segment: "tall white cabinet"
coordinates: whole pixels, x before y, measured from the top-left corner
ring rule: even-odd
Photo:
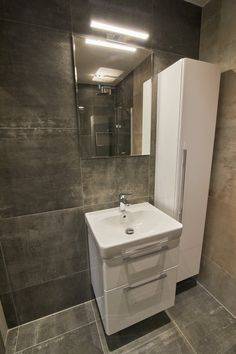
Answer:
[[[207,205],[213,150],[220,79],[220,69],[215,65],[191,59],[182,59],[158,74],[158,86],[156,152],[155,197],[155,205],[165,212],[183,223],[183,230],[180,243],[180,249],[178,273],[178,282],[199,273]]]

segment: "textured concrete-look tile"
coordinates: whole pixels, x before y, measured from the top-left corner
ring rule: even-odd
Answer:
[[[140,157],[116,158],[116,179],[118,194],[123,192],[124,193],[132,193],[132,197],[131,195],[130,198],[136,198],[144,196],[148,196],[149,188],[149,178],[148,174],[149,164],[149,156],[138,156]]]
[[[214,261],[203,255],[202,257],[201,268],[200,272],[199,281],[220,301],[236,316],[236,296],[235,298],[236,290],[236,279],[227,272]]]
[[[220,306],[210,295],[199,286],[197,286],[187,291],[180,293],[176,297],[175,305],[169,309],[168,308],[168,313],[173,320],[174,320],[181,329],[181,330],[190,324],[196,321],[197,318],[205,314],[210,316],[210,314],[215,312]]]
[[[25,288],[14,293],[14,297],[19,318],[19,325],[39,318],[65,309],[87,301],[92,298],[91,291],[91,285],[89,271],[87,270],[69,276],[56,279],[49,282],[31,287]]]
[[[9,330],[7,335],[6,346],[6,354],[15,354],[16,348],[17,339],[18,335],[18,328],[14,328],[14,329]]]
[[[118,25],[121,25],[125,27],[132,28],[147,32],[151,35],[145,43],[148,47],[152,47],[152,42],[153,32],[152,28],[153,22],[153,11],[152,1],[136,0],[134,7],[132,1],[129,2],[125,0],[115,1],[117,0],[100,0],[96,1],[90,0],[85,1],[83,0],[71,0],[72,24],[73,33],[87,34],[91,33],[96,35],[98,34],[104,36],[104,31],[95,30],[90,27],[90,21],[94,18],[101,21]],[[125,41],[140,44],[140,40],[131,39],[129,36],[123,36],[122,41]]]
[[[153,2],[154,6],[153,10],[156,15],[154,18],[154,46],[155,48],[182,54],[189,57],[198,58],[200,33],[201,17],[201,8],[188,3],[184,1],[172,0],[157,0]]]
[[[172,328],[162,333],[148,342],[144,344],[137,347],[137,348],[128,352],[131,354],[151,354],[149,353],[156,354],[190,354],[194,353],[191,348],[185,340],[179,333],[176,328]]]
[[[235,237],[236,231],[236,221],[235,223],[236,208],[219,200],[213,198],[209,198],[208,205],[206,225],[205,230],[205,234],[203,246],[203,252],[204,256],[209,258],[214,261],[227,272],[236,279],[236,241]]]
[[[57,209],[61,209],[80,206],[82,205],[82,191],[80,175],[80,164],[78,150],[78,139],[77,132],[73,130],[53,129],[8,129],[0,131],[1,144],[0,151],[0,191],[1,195],[0,208],[0,216],[7,217],[28,214]]]
[[[84,160],[81,162],[82,174],[83,191],[84,199],[84,205],[88,205],[101,204],[112,202],[117,200],[118,193],[116,183],[117,176],[116,175],[116,171],[115,158],[111,158],[107,159],[102,159]]]
[[[0,60],[0,114],[1,118],[0,127],[52,127],[77,128],[73,71],[71,57],[71,42],[70,35],[56,31],[53,31],[35,26],[29,26],[12,22],[4,21],[0,21],[1,43],[2,50]],[[33,9],[35,3],[41,4],[45,16],[52,11],[46,11],[44,1],[34,1],[29,3],[26,1],[15,2],[14,2],[19,9],[25,9],[29,6]],[[48,1],[51,2],[57,2],[59,7],[59,1]]]
[[[102,354],[102,349],[101,345],[97,331],[96,324],[92,323],[73,331],[71,331],[48,341],[31,348],[22,351],[21,354],[37,354],[35,353],[44,354],[66,354],[64,353],[73,354],[79,354],[77,353],[86,354]]]
[[[8,327],[8,328],[12,328],[18,325],[19,323],[14,300],[13,295],[10,291],[9,293],[7,293],[0,295],[0,301],[1,301],[4,312],[4,313]]]
[[[3,2],[3,10],[0,16],[12,20],[28,23],[50,27],[58,29],[70,31],[70,11],[69,0],[35,0],[29,3],[28,1],[23,0],[19,1],[9,0]]]
[[[19,331],[17,343],[16,351],[19,351],[31,346],[35,345],[69,331],[76,329],[94,321],[95,320],[90,301],[89,303],[82,304],[72,308],[35,321],[21,326],[19,326]]]
[[[228,350],[235,348],[236,344],[236,320],[223,308],[218,308],[218,310],[214,311],[208,315],[207,314],[200,316],[193,322],[184,328],[183,332],[186,337],[195,349],[198,354],[213,353],[223,354],[224,353],[228,353]]]
[[[68,275],[88,269],[87,254],[87,241],[85,233],[84,217],[81,209],[74,208],[13,218],[0,220],[2,232],[1,240],[3,247],[5,258],[13,291],[40,284],[60,277]]]

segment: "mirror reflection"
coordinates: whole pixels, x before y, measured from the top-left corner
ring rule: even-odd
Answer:
[[[127,45],[112,41],[92,37],[74,36],[74,56],[76,79],[76,90],[82,158],[90,158],[129,155],[150,155],[151,106],[152,88],[152,51],[143,48]]]

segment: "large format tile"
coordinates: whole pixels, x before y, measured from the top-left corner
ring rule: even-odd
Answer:
[[[97,331],[96,324],[92,323],[73,331],[71,331],[34,347],[19,352],[19,354],[37,354],[35,353],[44,354],[66,354],[64,353],[73,354],[79,354],[77,353],[86,354],[102,354],[102,349],[101,345]]]
[[[201,16],[201,8],[184,1],[174,0],[158,0],[154,2],[154,36],[154,48],[181,54],[189,57],[198,58],[200,34]]]
[[[16,348],[17,339],[18,335],[18,327],[15,328],[10,330],[9,330],[7,335],[6,346],[6,354],[15,354]]]
[[[82,206],[82,191],[80,173],[80,164],[78,150],[78,141],[77,132],[73,130],[53,129],[8,129],[0,131],[1,146],[0,147],[0,191],[1,195],[0,208],[0,216],[4,217],[8,217],[27,214],[51,210]]]
[[[19,324],[22,324],[50,314],[54,313],[90,300],[92,296],[91,293],[90,276],[88,270],[65,277],[53,280],[49,282],[20,290],[13,293],[19,318]]]
[[[128,352],[131,354],[151,354],[149,353],[156,354],[193,354],[193,351],[189,345],[176,329],[176,327],[162,333],[148,342],[144,344],[139,346],[135,349]]]
[[[0,301],[1,301],[4,312],[4,313],[8,327],[9,328],[11,328],[17,326],[19,323],[18,317],[17,316],[16,309],[14,301],[13,295],[10,291],[9,293],[1,294],[0,297]]]
[[[1,16],[11,20],[45,26],[62,30],[71,30],[70,11],[70,0],[36,0],[29,2],[26,0],[15,1],[13,0],[8,0],[3,2]]]
[[[0,240],[0,285],[0,295],[6,293],[8,293],[10,291],[9,282],[7,276],[7,272],[5,264],[5,261],[2,250],[2,245]],[[1,235],[0,238],[1,240]]]
[[[92,33],[93,34],[104,35],[105,32],[89,28],[91,19],[94,19],[130,28],[132,28],[150,33],[150,37],[148,41],[145,41],[144,45],[152,46],[152,40],[153,32],[152,34],[153,12],[152,1],[139,0],[135,1],[135,7],[132,1],[128,2],[125,0],[115,1],[117,0],[71,0],[72,24],[73,32],[84,34]],[[124,36],[121,41],[130,41],[130,36]],[[134,42],[143,44],[143,41],[133,39],[131,41]]]
[[[3,247],[5,258],[13,291],[40,284],[60,277],[68,275],[88,269],[87,254],[87,241],[85,233],[84,216],[82,210],[75,208],[25,216],[0,220],[1,228],[3,233],[1,240]]]
[[[1,43],[2,50],[0,60],[0,112],[1,118],[0,127],[56,127],[77,128],[73,71],[71,55],[71,39],[69,34],[68,34],[28,25],[5,21],[0,21]],[[26,0],[22,6],[22,1],[14,1],[15,4],[21,4],[21,7],[26,5]],[[35,2],[40,3],[40,1],[29,2],[31,8]]]
[[[149,177],[148,173],[149,165],[149,156],[138,156],[138,157],[116,158],[116,178],[115,180],[117,184],[117,189],[118,193],[133,193],[129,198],[136,198],[141,197],[148,196],[149,190]]]
[[[220,301],[236,316],[236,296],[235,298],[236,290],[236,278],[233,277],[215,262],[208,257],[204,255],[202,257],[200,273],[199,277],[199,281]]]
[[[76,329],[94,321],[95,320],[91,304],[92,303],[88,302],[58,313],[42,318],[33,322],[28,323],[24,325],[19,326],[19,331],[18,335],[16,351],[19,351],[32,346],[40,343],[57,336],[69,331]]]
[[[236,321],[222,306],[201,287],[197,286],[187,291],[177,295],[175,306],[167,311],[168,313],[194,348],[198,354],[213,353],[213,352],[221,354],[226,353],[233,348],[235,348],[236,342]],[[218,285],[220,287],[219,282]]]
[[[199,286],[197,286],[187,291],[180,293],[176,297],[175,305],[169,309],[168,308],[168,313],[181,329],[181,330],[197,320],[196,319],[204,315],[210,316],[210,314],[218,310],[220,306],[210,295]]]
[[[84,160],[81,162],[84,203],[86,205],[102,204],[112,202],[116,200],[118,195],[116,183],[116,171],[115,158],[106,158],[104,159],[96,159]]]

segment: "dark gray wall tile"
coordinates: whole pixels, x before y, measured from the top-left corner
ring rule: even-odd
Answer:
[[[139,0],[135,1],[135,6],[132,1],[120,0],[119,1],[113,0],[71,0],[72,22],[72,28],[75,33],[86,34],[91,33],[100,35],[104,35],[104,32],[96,30],[90,28],[90,23],[91,19],[95,19],[120,26],[131,28],[150,33],[150,37],[148,41],[145,41],[144,45],[152,46],[152,38],[153,32],[152,28],[153,22],[153,12],[152,1]],[[134,42],[143,44],[143,41],[133,39],[130,41]],[[129,41],[131,40],[125,36],[122,41]]]
[[[14,292],[14,298],[16,305],[19,318],[19,323],[21,324],[53,313],[89,300],[92,298],[91,291],[89,271],[83,271],[67,277],[60,278],[46,283],[27,288]]]
[[[4,256],[2,250],[2,245],[0,241],[0,295],[6,293],[8,293],[10,290],[9,281],[8,283],[7,270],[5,264]],[[1,239],[1,234],[0,237]]]
[[[46,342],[38,346],[24,350],[24,354],[37,354],[35,353],[45,354],[49,353],[62,354],[68,353],[73,354],[83,353],[90,354],[102,354],[103,352],[97,330],[96,323],[91,323],[93,324],[88,325],[66,334],[61,335],[61,336]]]
[[[80,165],[78,149],[78,141],[77,132],[72,130],[41,130],[34,129],[28,130],[13,129],[11,130],[0,130],[0,137],[1,141],[0,152],[0,170],[1,174],[0,181],[1,202],[0,203],[0,216],[5,217],[28,214],[50,210],[81,206],[82,204],[82,191],[80,175]]]
[[[35,0],[31,2],[24,0],[8,0],[3,3],[3,16],[8,19],[33,24],[45,26],[50,27],[57,29],[70,31],[71,29],[70,8],[70,4],[69,0]]]
[[[82,174],[83,191],[84,201],[84,205],[102,204],[111,202],[117,199],[118,194],[116,184],[116,165],[115,158],[104,159],[96,159],[84,160],[81,162]]]
[[[77,128],[75,103],[74,84],[71,51],[71,42],[70,35],[33,26],[29,26],[5,21],[0,21],[1,42],[2,52],[0,59],[0,114],[1,116],[0,127],[58,127]],[[19,4],[15,0],[14,4]]]
[[[88,269],[87,252],[87,238],[85,234],[84,216],[81,209],[66,209],[63,210],[2,220],[0,223],[3,234],[1,238],[6,262],[11,283],[12,289],[17,290],[41,284],[60,277],[65,276],[84,270]]]
[[[16,311],[15,308],[12,295],[11,293],[6,293],[1,295],[0,296],[0,301],[1,301],[4,312],[4,313],[8,327],[9,328],[11,328],[16,326],[19,324]]]
[[[0,354],[5,354],[5,348],[3,340],[1,333],[0,334]]]
[[[155,0],[154,3],[153,13],[154,11],[154,26],[153,30],[155,34],[154,37],[154,48],[181,54],[183,54],[188,57],[198,58],[199,50],[200,27],[201,23],[201,8],[181,0]]]
[[[117,184],[117,191],[118,191],[117,195],[122,192],[127,193],[132,193],[132,198],[136,198],[144,196],[148,196],[149,190],[149,180],[148,176],[149,162],[149,156],[139,156],[141,157],[117,158],[116,161],[116,176],[115,180]]]

